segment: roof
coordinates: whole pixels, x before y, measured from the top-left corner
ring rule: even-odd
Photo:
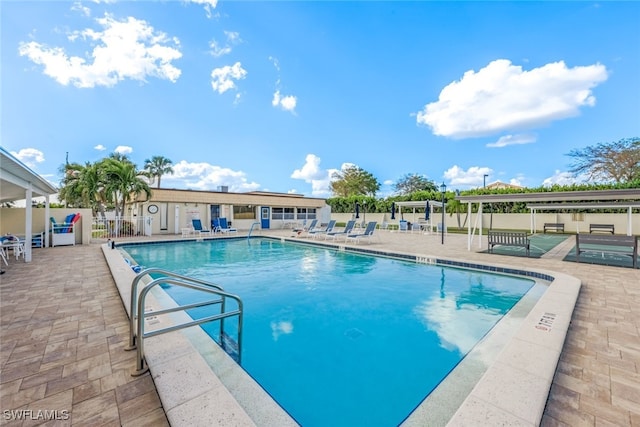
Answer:
[[[541,204],[528,204],[526,208],[538,210],[559,210],[566,209],[566,210],[577,209],[591,210],[608,209],[640,208],[640,202],[636,201],[630,201],[628,202],[613,202],[605,203],[607,202],[591,203],[563,203]]]
[[[427,200],[423,200],[425,201],[406,201],[394,202],[396,207],[400,207],[421,208],[425,208],[426,206]],[[430,206],[435,207],[440,207],[442,206],[442,202],[440,201],[429,200]]]
[[[459,201],[469,203],[515,202],[560,202],[583,201],[596,201],[600,202],[630,200],[640,201],[640,189],[595,190],[579,191],[571,191],[527,193],[493,194],[461,196],[454,197]]]
[[[46,180],[34,172],[2,147],[0,147],[0,202],[3,203],[26,199],[26,189],[31,188],[34,197],[52,195],[57,193],[58,189]]]

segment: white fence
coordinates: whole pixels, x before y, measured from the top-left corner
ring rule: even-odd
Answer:
[[[116,238],[144,236],[151,236],[152,232],[152,217],[145,216],[119,217],[106,217],[108,218],[96,217],[92,217],[91,240],[104,240]]]

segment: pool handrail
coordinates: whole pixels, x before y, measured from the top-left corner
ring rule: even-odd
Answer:
[[[238,296],[216,289],[218,287],[207,284],[194,283],[197,279],[191,282],[172,278],[163,277],[154,280],[146,285],[141,291],[138,299],[137,308],[138,313],[136,329],[137,343],[136,369],[131,376],[138,376],[143,374],[148,371],[148,365],[145,367],[144,354],[144,338],[149,338],[158,335],[217,320],[221,321],[221,334],[220,339],[222,344],[224,331],[222,326],[225,318],[233,316],[238,316],[237,347],[237,363],[241,363],[242,336],[243,316],[243,305],[242,301]],[[146,317],[155,316],[188,309],[193,307],[220,303],[220,300],[210,301],[204,303],[190,304],[157,311],[144,312],[145,300],[148,293],[156,286],[162,284],[167,284],[184,287],[214,294],[220,296],[222,301],[226,298],[230,298],[236,301],[238,309],[227,312],[221,311],[221,313],[194,320],[145,333],[144,330],[144,321]]]
[[[161,274],[165,276],[181,279],[213,287],[221,291],[225,290],[220,286],[207,281],[182,275],[163,269],[155,267],[151,267],[139,272],[133,280],[131,285],[130,304],[130,318],[129,345],[124,349],[128,351],[136,349],[135,324],[137,317],[137,311],[138,285],[143,278],[152,274]],[[224,300],[221,300],[221,310],[223,313],[225,309]],[[223,325],[221,323],[221,331]]]

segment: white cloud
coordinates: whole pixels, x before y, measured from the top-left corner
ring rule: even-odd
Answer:
[[[297,98],[294,96],[288,95],[290,96],[281,96],[280,92],[278,89],[274,94],[272,101],[272,105],[275,107],[279,107],[285,111],[294,112],[297,104]]]
[[[210,53],[215,57],[220,57],[227,54],[231,53],[232,49],[232,45],[240,44],[242,40],[241,40],[238,32],[224,31],[226,38],[226,43],[224,46],[219,43],[215,40],[210,41],[209,45],[211,49]]]
[[[211,83],[213,90],[221,94],[231,89],[235,89],[236,87],[234,80],[240,80],[245,78],[247,74],[247,70],[243,69],[240,62],[236,62],[233,66],[226,66],[214,69],[211,73]]]
[[[190,163],[183,160],[173,166],[174,174],[163,177],[163,184],[166,180],[168,186],[174,185],[198,190],[217,190],[219,186],[228,186],[230,191],[235,192],[239,192],[254,191],[260,189],[260,184],[253,182],[248,182],[245,172],[239,171],[235,171],[230,169],[212,165],[207,163]]]
[[[272,63],[278,72],[280,71],[280,68],[278,59],[272,56],[269,56],[268,58],[271,63],[272,61]]]
[[[117,146],[114,151],[117,153],[125,155],[127,155],[133,152],[133,148],[129,146],[124,146],[120,145],[122,146]]]
[[[79,12],[83,15],[87,17],[91,15],[91,10],[87,7],[83,5],[80,1],[74,1],[70,10]]]
[[[336,169],[322,169],[320,166],[321,159],[317,156],[313,154],[308,154],[305,159],[305,164],[299,169],[294,170],[290,178],[303,180],[307,183],[310,183],[312,187],[312,195],[316,197],[325,197],[331,194],[330,186],[331,178]]]
[[[105,145],[99,144],[94,147],[94,149],[95,149],[99,151],[105,151],[106,149]]]
[[[27,166],[32,169],[39,163],[41,163],[45,161],[44,153],[39,150],[32,148],[27,148],[19,150],[18,152],[11,151],[11,154]]]
[[[429,126],[435,135],[457,138],[477,137],[495,134],[501,132],[540,127],[554,121],[579,115],[580,107],[596,105],[591,89],[608,79],[608,74],[605,66],[600,64],[568,68],[563,61],[552,63],[527,71],[505,59],[500,59],[492,62],[477,72],[471,70],[466,72],[460,80],[452,82],[441,91],[438,101],[427,104],[424,109],[417,113],[417,123]]]
[[[531,134],[519,134],[515,135],[506,135],[501,137],[495,142],[486,144],[487,147],[495,148],[499,148],[504,147],[511,145],[516,145],[527,144],[532,143],[536,141],[536,136]]]
[[[491,175],[493,171],[491,168],[474,166],[466,170],[466,171],[454,164],[451,168],[444,172],[444,178],[450,181],[450,185],[458,185],[479,186],[483,184],[485,174]]]
[[[206,16],[210,19],[213,15],[212,10],[216,8],[217,6],[218,0],[185,0],[188,2],[196,4],[204,5],[204,8],[206,12]]]
[[[210,52],[214,57],[219,57],[228,54],[232,51],[231,47],[227,45],[223,46],[219,45],[219,43],[215,40],[213,40],[209,42]]]
[[[86,57],[68,56],[62,47],[50,47],[34,41],[19,43],[19,55],[27,57],[36,64],[44,65],[44,73],[63,85],[72,84],[79,88],[90,88],[96,86],[113,86],[120,81],[127,79],[146,81],[146,77],[154,77],[175,82],[181,76],[181,70],[173,66],[171,62],[183,56],[178,49],[179,41],[175,38],[170,38],[164,33],[155,31],[147,22],[130,17],[120,22],[108,14],[95,20],[104,30],[98,31],[89,28],[69,35],[71,42],[79,37],[90,42],[94,47],[90,55]]]
[[[558,185],[562,186],[567,185],[571,185],[580,182],[581,180],[575,177],[572,173],[568,172],[561,172],[560,170],[556,170],[553,176],[547,178],[543,180],[542,186],[546,187],[550,187],[554,185]]]

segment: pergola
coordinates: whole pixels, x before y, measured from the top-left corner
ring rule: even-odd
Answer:
[[[416,220],[416,209],[426,209],[427,201],[429,204],[429,218],[431,218],[427,221],[431,226],[431,219],[433,216],[433,207],[442,207],[443,205],[442,201],[428,200],[422,201],[406,201],[394,202],[397,209],[406,208],[411,208],[412,210],[414,223]],[[402,213],[399,214],[402,215]]]
[[[25,262],[30,262],[32,258],[31,245],[32,247],[32,197],[45,196],[45,219],[49,218],[49,196],[58,193],[57,188],[41,177],[8,152],[2,147],[0,147],[0,203],[10,202],[24,199],[26,200],[25,211]],[[49,226],[45,223],[45,235],[44,242],[48,242]]]
[[[535,212],[544,210],[590,209],[594,210],[611,209],[627,209],[628,214],[627,229],[627,235],[632,235],[632,210],[640,207],[640,189],[622,189],[618,190],[600,190],[532,193],[500,194],[461,196],[456,196],[456,199],[463,203],[468,203],[468,211],[472,213],[472,204],[479,204],[473,228],[470,221],[468,227],[468,250],[471,250],[473,238],[478,229],[478,237],[482,235],[482,208],[484,203],[511,202],[524,202],[531,211],[531,232],[535,231]],[[482,247],[482,238],[478,238],[478,247]]]

